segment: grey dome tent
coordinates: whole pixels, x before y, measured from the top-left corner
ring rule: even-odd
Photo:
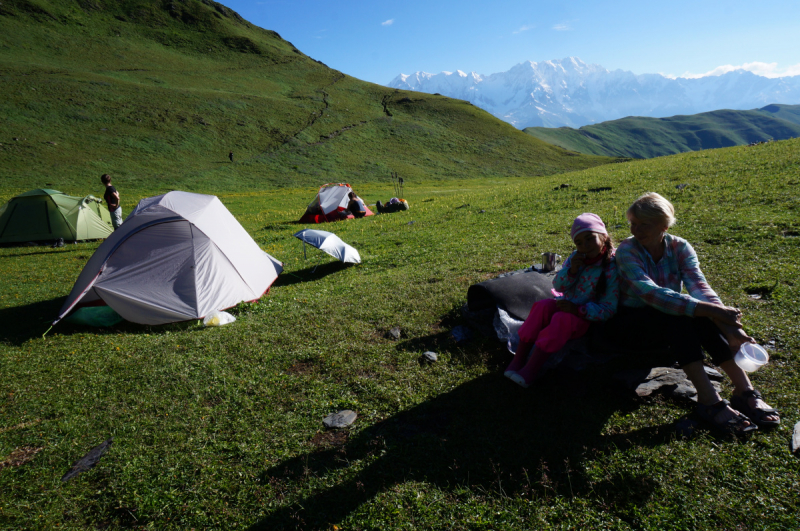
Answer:
[[[106,304],[128,321],[152,325],[203,318],[214,311],[231,307],[243,301],[257,300],[266,292],[282,270],[282,264],[261,249],[216,196],[174,191],[163,195],[142,200],[115,232],[99,246],[82,271],[61,310],[55,324],[76,308]]]
[[[0,211],[0,243],[18,243],[32,241],[55,240],[59,238],[71,241],[107,238],[113,231],[110,215],[99,199],[89,196],[81,198],[67,195],[59,191],[50,189],[35,189],[13,197]]]

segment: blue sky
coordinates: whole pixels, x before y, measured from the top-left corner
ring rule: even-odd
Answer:
[[[741,66],[763,76],[800,75],[800,0],[702,0],[661,2],[617,0],[598,1],[482,0],[406,0],[391,2],[352,0],[225,0],[221,2],[258,26],[275,31],[306,54],[349,75],[383,85],[400,73],[455,71],[474,71],[485,75],[504,71],[523,61],[541,61],[572,56],[607,68],[677,76],[719,73]]]

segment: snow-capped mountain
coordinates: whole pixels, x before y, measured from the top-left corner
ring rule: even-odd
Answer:
[[[721,109],[748,110],[774,103],[800,104],[800,77],[766,78],[741,69],[723,75],[698,78],[669,78],[659,74],[635,74],[623,70],[610,71],[598,65],[588,64],[574,57],[559,60],[520,63],[505,72],[488,75],[458,71],[435,74],[420,72],[410,75],[401,74],[389,83],[389,87],[444,95],[466,100],[519,128],[534,126],[554,127],[565,126],[576,127],[629,116],[666,117],[681,114],[693,114]]]

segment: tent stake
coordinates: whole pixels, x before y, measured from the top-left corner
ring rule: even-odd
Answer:
[[[48,332],[52,329],[52,324],[42,335],[43,339],[45,337]]]

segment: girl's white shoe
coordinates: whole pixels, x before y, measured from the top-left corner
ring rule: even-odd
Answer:
[[[522,376],[515,372],[512,372],[511,376],[508,377],[513,381],[513,382],[518,384],[519,385],[524,388],[528,388],[530,386],[529,385]]]

